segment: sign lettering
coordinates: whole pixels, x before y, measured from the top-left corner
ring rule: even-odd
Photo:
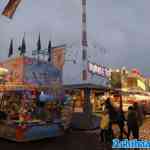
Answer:
[[[89,63],[88,66],[89,73],[90,71],[92,74],[96,74],[100,76],[106,77],[110,77],[111,71],[110,69],[103,66],[91,63]]]

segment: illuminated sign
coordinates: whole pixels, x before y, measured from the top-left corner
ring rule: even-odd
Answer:
[[[132,72],[133,73],[140,74],[139,70],[135,68],[131,70]]]
[[[99,65],[91,63],[88,63],[88,68],[89,72],[90,72],[97,75],[105,77],[110,77],[111,73],[111,70],[109,68]]]
[[[137,80],[137,86],[144,90],[146,90],[146,86],[145,86],[144,82],[143,82],[139,80]]]

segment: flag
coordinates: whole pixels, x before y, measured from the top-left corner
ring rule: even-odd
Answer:
[[[51,49],[52,45],[50,40],[48,46],[48,61],[51,62]]]
[[[13,16],[17,8],[21,1],[22,0],[9,0],[8,4],[7,4],[2,13],[2,15],[3,15],[11,19],[12,19]]]
[[[20,47],[19,45],[18,50],[21,51],[21,46]]]
[[[40,34],[39,32],[39,37],[37,43],[37,51],[38,55],[39,55],[41,48],[41,43]]]
[[[20,48],[20,55],[24,55],[26,53],[26,49],[25,36],[24,36],[22,40],[22,45],[18,48]]]
[[[9,50],[8,57],[11,57],[13,54],[13,40],[11,38]]]
[[[51,61],[54,66],[59,69],[62,70],[64,65],[65,59],[65,47],[63,46],[58,46],[54,48],[53,48],[51,52]]]

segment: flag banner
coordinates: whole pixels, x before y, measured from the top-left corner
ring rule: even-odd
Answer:
[[[52,44],[51,46],[51,41],[49,41],[48,48],[48,61],[51,62],[51,50]]]
[[[19,46],[18,49],[18,51],[21,51],[21,46]]]
[[[21,48],[20,51],[20,56],[24,55],[26,52],[26,48],[25,35],[22,40],[22,44],[20,48]]]
[[[9,51],[8,56],[9,57],[11,57],[13,54],[13,40],[11,40],[10,43]]]
[[[3,15],[11,19],[12,19],[13,16],[17,8],[21,1],[22,0],[9,0],[8,4],[7,4],[2,13],[2,15]]]
[[[37,53],[40,54],[41,46],[41,41],[40,34],[39,32],[39,37],[37,43]]]
[[[51,61],[54,66],[60,70],[62,70],[64,65],[65,59],[65,48],[60,46],[61,47],[52,48],[51,57]]]

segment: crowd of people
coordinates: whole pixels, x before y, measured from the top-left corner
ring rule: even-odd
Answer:
[[[113,127],[112,129],[113,124],[117,124],[117,125],[119,128],[120,132],[119,139],[128,138],[126,139],[131,139],[131,134],[133,139],[139,139],[139,129],[140,127],[143,123],[145,112],[144,114],[144,109],[142,106],[135,102],[133,105],[128,107],[128,112],[124,113],[122,109],[123,108],[115,108],[112,104],[110,99],[109,98],[105,101],[104,106],[105,106],[100,116],[100,125],[101,133],[100,131],[101,142],[107,143],[112,141],[112,139],[117,138],[114,134]],[[127,129],[124,127],[127,126]]]

